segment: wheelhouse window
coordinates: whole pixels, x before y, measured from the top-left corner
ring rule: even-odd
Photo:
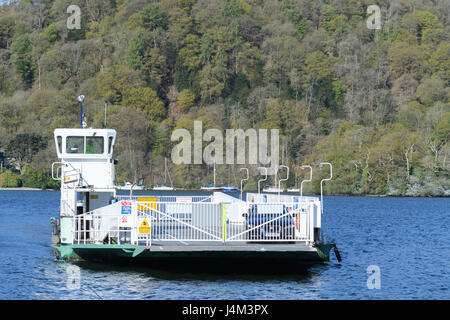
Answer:
[[[108,139],[109,140],[108,143],[108,153],[110,154],[112,150],[113,137],[110,136]]]
[[[103,154],[104,152],[104,138],[102,137],[98,137],[93,136],[89,137],[86,137],[86,154]]]
[[[74,136],[68,136],[66,142],[66,153],[77,154],[83,154],[84,152],[84,137]]]
[[[61,136],[57,136],[58,152],[61,153],[62,153],[62,138]]]

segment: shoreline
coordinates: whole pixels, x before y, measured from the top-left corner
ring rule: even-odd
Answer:
[[[43,189],[39,188],[25,187],[14,187],[10,188],[0,188],[0,191],[59,191],[59,189]]]
[[[449,198],[450,196],[443,195],[441,196],[433,196],[429,195],[425,196],[407,195],[369,195],[371,194],[364,195],[342,194],[334,194],[336,195],[328,194],[324,194],[324,196],[333,196],[356,197],[380,197],[403,198]],[[23,187],[1,188],[0,186],[0,191],[61,191],[58,189],[46,189],[27,187]],[[182,191],[187,192],[191,191],[196,192],[203,190],[191,190],[182,189],[178,190],[165,191],[170,193],[178,191]],[[305,194],[305,196],[320,196],[320,194],[316,195],[317,194]],[[144,191],[153,192],[152,188],[147,190],[139,190]],[[249,192],[258,192],[256,191],[244,191],[244,193]],[[290,193],[287,194],[291,195]],[[157,191],[160,192],[162,191]]]

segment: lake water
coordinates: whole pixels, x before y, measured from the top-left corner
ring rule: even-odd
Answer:
[[[50,243],[50,217],[58,217],[59,192],[45,191],[0,191],[0,299],[249,299],[449,299],[449,278],[450,240],[449,230],[450,198],[390,198],[360,197],[325,197],[324,230],[327,240],[337,242],[343,261],[338,263],[333,253],[329,264],[309,268],[307,272],[253,275],[249,271],[238,274],[228,274],[168,272],[149,269],[133,269],[86,263],[73,264],[55,260]],[[380,271],[380,289],[368,289],[367,284],[368,275],[367,268],[372,265],[378,266]],[[72,280],[74,270],[80,273],[79,289]]]

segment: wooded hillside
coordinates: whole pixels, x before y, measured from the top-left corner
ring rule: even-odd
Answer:
[[[118,183],[144,177],[147,187],[162,182],[164,175],[164,156],[169,158],[173,145],[169,138],[176,127],[192,130],[194,120],[202,120],[204,130],[210,128],[276,128],[280,129],[280,162],[298,171],[300,181],[307,173],[297,169],[302,165],[327,161],[333,163],[335,180],[327,184],[327,194],[450,195],[449,168],[450,102],[450,2],[446,0],[321,0],[163,0],[158,2],[145,0],[26,0],[5,2],[0,8],[0,145],[10,169],[19,168],[22,174],[7,172],[0,174],[0,186],[52,186],[48,178],[50,167],[56,156],[52,134],[56,127],[79,127],[77,95],[86,95],[84,108],[89,126],[103,128],[105,100],[108,104],[107,126],[118,131],[116,154],[119,161],[116,171]],[[212,182],[212,167],[204,165],[173,165],[168,166],[175,186],[189,188]],[[377,4],[381,9],[381,31],[367,28],[367,6]],[[78,5],[81,10],[81,29],[67,29],[68,5]],[[239,167],[220,165],[219,170],[224,183],[236,184],[233,172],[239,182]],[[320,178],[329,172],[316,170],[315,181],[307,191],[317,192]],[[255,189],[257,176],[247,183],[247,189]],[[292,173],[287,186],[296,184]]]

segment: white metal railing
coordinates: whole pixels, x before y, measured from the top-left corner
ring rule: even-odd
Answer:
[[[121,216],[113,214],[97,214],[94,212],[89,212],[75,217],[74,222],[74,235],[73,244],[132,244],[132,228],[121,227]]]
[[[75,168],[70,162],[54,162],[51,167],[52,171],[51,175],[53,180],[57,180],[61,181],[62,188],[72,188],[77,186],[68,187],[70,186],[68,185],[73,183],[78,182],[78,187],[82,181],[86,185],[90,185],[83,177],[79,169]],[[56,173],[55,170],[55,166],[58,165],[56,168]],[[69,170],[63,169],[65,168],[69,168]]]
[[[60,212],[61,216],[75,216],[76,214],[76,212],[73,208],[67,201],[62,199],[60,203]]]
[[[216,203],[206,203],[202,202],[192,203],[180,203],[168,202],[164,203],[152,202],[139,202],[137,214],[139,222],[145,217],[150,224],[152,241],[176,242],[199,241],[222,241],[222,231],[221,227],[222,215],[221,205]]]
[[[244,223],[238,223],[228,222],[226,226],[227,230],[227,241],[241,241],[245,240],[269,242],[276,241],[296,241],[301,240],[305,241],[309,240],[307,233],[300,233],[300,222],[308,224],[308,214],[301,219],[301,212],[302,208],[299,207],[295,210],[290,206],[283,203],[260,203],[258,204],[250,205],[248,213],[244,215],[245,219]]]
[[[116,197],[118,201],[125,200],[130,200],[139,201],[139,198],[153,198],[157,199],[158,202],[169,202],[186,203],[207,202],[211,202],[212,197],[210,196],[169,196],[147,195],[135,195],[130,197],[129,195],[117,195]]]
[[[109,206],[79,215],[74,216],[74,234],[73,244],[123,244],[146,245],[170,243],[176,242],[186,244],[241,242],[247,243],[258,242],[274,242],[313,241],[315,215],[320,214],[320,208],[312,201],[284,203],[249,203],[245,202],[227,203],[199,202],[186,203],[178,202],[144,202],[127,199]],[[128,206],[130,210],[123,210],[123,206]]]

